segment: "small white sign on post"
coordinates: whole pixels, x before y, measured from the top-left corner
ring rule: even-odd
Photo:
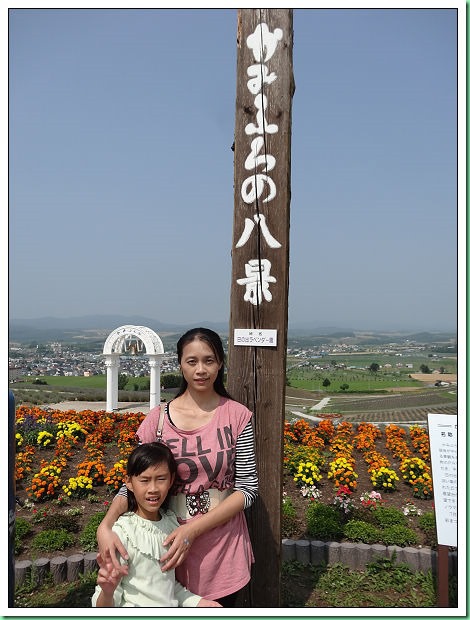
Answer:
[[[268,346],[273,347],[277,346],[277,330],[273,329],[234,329],[234,345],[243,346]]]
[[[437,414],[428,414],[428,424],[434,497],[438,545],[457,547],[457,415]]]

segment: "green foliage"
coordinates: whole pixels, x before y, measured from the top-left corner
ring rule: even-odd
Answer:
[[[338,510],[334,507],[330,505],[326,505],[319,502],[312,502],[307,508],[305,513],[308,535],[315,539],[327,541],[332,540],[337,540],[341,538],[343,533],[343,529],[341,521],[341,516]]]
[[[295,506],[294,506],[290,497],[285,497],[282,504],[282,508],[281,529],[283,537],[289,537],[295,532],[296,526],[297,512]]]
[[[37,534],[33,539],[31,545],[34,550],[50,552],[63,550],[68,547],[73,545],[75,541],[73,535],[62,529],[48,529]]]
[[[381,533],[377,527],[370,523],[360,520],[352,519],[346,523],[344,527],[344,536],[349,540],[356,542],[362,542],[368,544],[373,544],[379,542],[381,539]]]
[[[406,525],[406,519],[404,515],[397,507],[391,506],[387,507],[381,506],[373,511],[373,516],[376,523],[381,527],[385,527],[395,525]]]
[[[161,374],[161,384],[165,389],[172,388],[179,388],[181,384],[182,374],[177,374],[170,373],[168,374]]]
[[[426,539],[427,544],[432,547],[437,547],[437,538],[436,519],[435,514],[432,510],[431,512],[426,512],[419,516],[418,521],[418,527],[425,533]]]
[[[19,538],[23,538],[28,535],[31,531],[32,528],[29,522],[25,519],[21,517],[19,517],[15,519],[15,535],[19,537]]]
[[[125,387],[128,382],[128,376],[122,373],[119,373],[118,378],[118,390],[124,390]]]
[[[396,558],[387,558],[383,557],[366,565],[366,573],[369,577],[373,578],[376,585],[379,589],[388,589],[392,580],[394,588],[400,592],[405,591],[409,588],[410,579],[413,579],[413,570],[405,563],[395,564]]]
[[[327,378],[325,378],[322,383],[322,386],[327,388],[331,383],[331,381]]]
[[[90,608],[90,601],[95,589],[97,576],[97,570],[89,572],[85,575],[81,575],[79,579],[73,582],[66,582],[55,585],[48,578],[39,588],[36,583],[30,585],[23,585],[15,590],[14,608],[41,608],[45,607],[64,608]],[[34,596],[30,596],[32,591],[34,591]]]
[[[32,528],[29,522],[23,518],[19,517],[21,518],[16,518],[15,523],[14,546],[14,554],[17,555],[22,551],[23,547],[23,539],[27,537],[30,533]]]
[[[387,527],[383,529],[381,537],[382,543],[386,545],[395,545],[403,547],[417,545],[419,541],[417,534],[411,529],[403,525],[396,524]]]
[[[366,571],[355,571],[341,564],[337,564],[323,571],[312,585],[313,596],[308,600],[308,605],[314,607],[365,608],[411,608],[436,607],[436,585],[433,581],[431,570],[426,573],[414,572],[405,564],[396,564],[385,558],[368,565]],[[302,578],[302,574],[295,574],[295,584]],[[292,606],[302,607],[302,603]]]
[[[148,377],[143,377],[138,384],[139,386],[139,390],[141,390],[145,391],[150,390],[150,378]]]
[[[96,533],[98,527],[106,514],[106,511],[102,511],[92,515],[85,526],[81,535],[79,541],[82,546],[84,550],[88,552],[97,550],[97,546]]]
[[[80,524],[76,516],[68,514],[58,514],[53,513],[46,516],[44,520],[44,525],[46,529],[50,529],[57,530],[55,529],[64,530],[70,532],[77,533],[80,528]]]

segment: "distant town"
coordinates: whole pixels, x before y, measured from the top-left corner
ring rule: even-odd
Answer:
[[[62,342],[38,343],[29,343],[11,342],[9,348],[9,382],[20,381],[27,377],[50,376],[81,376],[106,375],[106,369],[101,344],[97,342],[75,344]],[[292,346],[288,346],[287,353],[289,362],[287,366],[308,364],[320,369],[329,369],[331,361],[322,363],[322,357],[361,354],[373,354],[399,357],[393,365],[398,368],[404,367],[413,368],[413,364],[407,363],[406,358],[426,353],[431,358],[437,358],[447,355],[456,356],[456,342],[452,339],[446,342],[419,342],[405,339],[401,342],[373,343],[347,342],[354,339],[350,336],[333,338],[329,337],[323,342],[312,344],[308,338],[296,338]],[[149,375],[149,367],[145,353],[133,351],[120,357],[120,372],[131,377],[144,377]],[[174,373],[179,371],[174,340],[172,344],[166,345],[161,368],[161,373]],[[314,340],[322,340],[316,336]]]

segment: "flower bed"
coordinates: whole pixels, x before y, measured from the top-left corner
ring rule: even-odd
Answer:
[[[320,502],[340,512],[344,522],[360,510],[364,514],[378,504],[372,493],[379,493],[385,506],[396,506],[402,511],[409,525],[416,530],[419,513],[432,511],[432,483],[429,464],[429,443],[425,429],[413,426],[407,432],[395,425],[388,425],[383,433],[374,425],[362,424],[356,428],[344,422],[334,426],[331,419],[324,419],[314,428],[303,420],[285,426],[285,467],[284,488],[292,506],[292,527],[287,536],[300,538],[308,535],[306,511],[312,502]],[[17,559],[31,558],[31,544],[35,534],[66,517],[76,519],[77,531],[73,544],[67,547],[66,553],[90,551],[79,542],[79,532],[85,529],[88,521],[93,515],[104,511],[122,482],[128,455],[134,446],[135,432],[145,416],[141,413],[121,414],[91,411],[45,411],[37,407],[19,406],[16,413],[16,474],[17,496],[23,507],[18,506],[17,517],[27,521],[31,528],[16,555]],[[426,538],[422,535],[419,542],[426,544]]]
[[[304,419],[285,424],[283,536],[290,538],[315,538],[322,534],[324,540],[353,540],[365,542],[369,540],[386,544],[387,539],[396,544],[426,545],[434,547],[436,543],[435,520],[429,450],[429,440],[426,429],[412,425],[408,431],[394,424],[387,425],[383,431],[373,424],[361,423],[355,428],[347,421],[334,426],[331,420],[323,420],[313,429]],[[317,464],[316,477],[298,477],[308,462]],[[373,513],[379,508],[379,515],[387,511],[392,522],[383,526],[375,522],[378,516]],[[317,515],[309,508],[312,502],[320,502],[330,508],[330,512],[317,511]],[[317,529],[316,520],[322,522]],[[345,527],[350,520],[351,526]]]

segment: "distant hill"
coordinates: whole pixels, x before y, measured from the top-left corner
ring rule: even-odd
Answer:
[[[138,315],[87,315],[67,318],[47,317],[32,319],[12,319],[9,323],[9,342],[35,342],[41,343],[51,341],[70,342],[77,342],[77,339],[103,341],[111,331],[122,325],[134,325],[145,326],[160,334],[181,334],[192,327],[203,326],[213,329],[224,336],[228,336],[228,323],[199,321],[193,323],[181,324],[165,323],[155,319]],[[288,334],[290,345],[299,341],[310,341],[314,343],[340,341],[360,342],[372,345],[393,342],[401,343],[407,340],[424,343],[447,342],[457,337],[454,332],[424,332],[416,333],[403,331],[397,332],[373,330],[367,331],[335,326],[322,326],[314,325],[310,327],[290,325]]]
[[[228,334],[228,326],[223,323],[212,323],[203,321],[184,325],[166,323],[147,317],[136,315],[125,316],[121,315],[89,315],[77,317],[62,318],[52,317],[44,317],[36,319],[14,319],[9,321],[9,342],[28,342],[32,341],[43,342],[51,341],[74,342],[78,338],[97,339],[101,340],[116,328],[125,325],[145,326],[160,334],[165,333],[174,333],[181,334],[190,328],[202,325],[210,328],[222,334]]]

